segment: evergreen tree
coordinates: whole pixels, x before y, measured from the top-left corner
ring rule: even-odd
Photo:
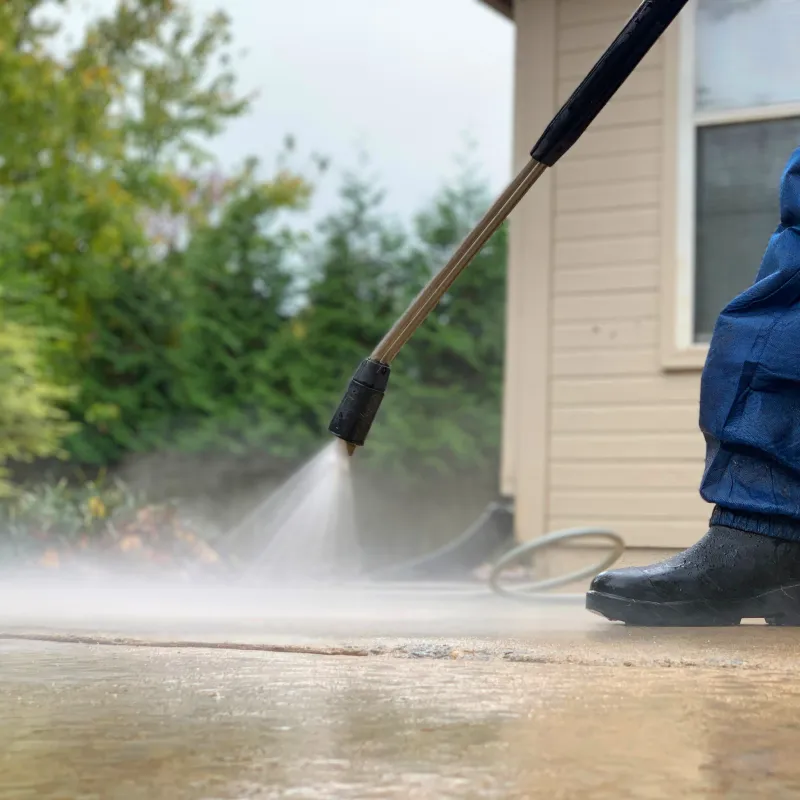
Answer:
[[[274,359],[276,341],[291,321],[294,282],[289,260],[298,247],[297,236],[279,225],[279,212],[295,208],[307,198],[308,188],[301,180],[281,175],[273,183],[257,182],[250,176],[234,189],[217,222],[197,229],[182,257],[181,277],[183,306],[179,346],[176,353],[178,400],[181,412],[179,444],[185,450],[223,449],[245,452],[255,447],[277,449],[277,442],[286,424],[275,412],[272,398],[277,390]]]
[[[500,430],[505,307],[505,276],[507,252],[507,235],[505,226],[497,232],[462,274],[398,357],[391,388],[381,410],[381,420],[369,442],[371,456],[404,471],[422,468],[445,474],[490,464],[497,458]],[[466,171],[453,186],[445,187],[427,210],[418,216],[416,223],[416,245],[408,259],[415,264],[414,274],[429,277],[443,266],[489,205],[486,189]]]
[[[410,280],[409,269],[415,267],[407,258],[406,236],[381,215],[381,194],[370,188],[369,183],[351,175],[346,177],[341,194],[341,209],[327,218],[320,227],[319,240],[309,252],[309,285],[304,306],[278,337],[269,355],[273,406],[276,416],[284,421],[286,446],[291,447],[294,440],[307,447],[324,440],[330,418],[353,371],[363,358],[368,355],[411,297],[416,281]]]

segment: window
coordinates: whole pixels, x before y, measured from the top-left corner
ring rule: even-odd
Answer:
[[[708,342],[717,316],[726,303],[752,283],[769,237],[778,223],[778,182],[791,152],[800,145],[800,0],[698,0],[686,10],[688,16],[681,58],[693,61],[692,70],[683,65],[684,81],[691,77],[693,92],[685,106],[684,117],[690,117],[692,145],[680,155],[694,161],[683,177],[692,184],[691,192],[684,189],[680,214],[692,217],[683,228],[693,272],[692,288],[685,296],[691,307],[691,338],[693,344]]]

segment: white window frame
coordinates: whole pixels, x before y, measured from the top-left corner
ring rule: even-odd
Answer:
[[[695,111],[695,18],[698,0],[690,0],[670,32],[665,43],[667,54],[665,66],[665,108],[663,194],[665,217],[662,270],[662,367],[667,370],[698,369],[704,365],[709,345],[695,341],[694,320],[696,278],[695,263],[696,221],[696,131],[700,127],[800,117],[800,102],[717,111]]]

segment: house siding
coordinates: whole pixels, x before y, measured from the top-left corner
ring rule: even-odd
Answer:
[[[665,71],[670,68],[663,42],[659,42],[576,146],[555,169],[553,183],[549,355],[547,369],[549,411],[547,415],[544,528],[549,530],[588,525],[607,527],[622,535],[630,547],[680,548],[696,541],[710,510],[696,492],[703,461],[703,440],[697,429],[699,371],[663,372],[660,345],[661,318],[662,238],[665,234],[664,175],[665,126],[676,118],[665,93]],[[636,0],[557,0],[555,85],[558,105],[566,99],[635,9]]]

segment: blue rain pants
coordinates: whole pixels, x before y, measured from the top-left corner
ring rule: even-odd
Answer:
[[[715,506],[711,523],[760,534],[800,541],[800,148],[793,153],[780,182],[780,224],[770,239],[754,284],[725,307],[716,324],[702,378],[700,406],[700,426],[706,441],[706,464],[701,485],[701,496]]]

